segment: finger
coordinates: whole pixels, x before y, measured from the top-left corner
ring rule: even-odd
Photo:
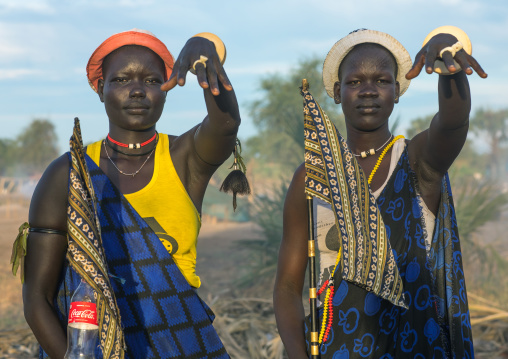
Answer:
[[[177,82],[179,86],[184,86],[186,82],[186,77],[189,67],[188,69],[188,65],[184,65],[183,63],[180,63],[179,67],[178,65]]]
[[[195,68],[195,70],[198,82],[200,86],[204,89],[208,88],[209,86],[207,79],[205,65],[202,63],[196,63]]]
[[[442,61],[443,59],[444,64],[450,73],[454,74],[457,70],[456,66],[455,66],[453,57],[451,52],[447,51],[445,51],[442,56]]]
[[[421,50],[417,55],[414,62],[413,67],[409,70],[407,74],[405,75],[406,79],[410,80],[418,76],[420,73],[424,65],[425,57]]]
[[[471,66],[477,73],[481,78],[487,78],[488,74],[485,72],[481,66],[471,55],[467,54],[466,55],[467,60],[468,58],[468,62]]]
[[[220,62],[217,70],[217,75],[219,80],[227,91],[231,91],[233,88],[225,71],[222,65],[221,66]]]
[[[177,84],[177,77],[172,74],[169,80],[165,82],[165,83],[161,85],[161,90],[164,91],[169,91],[174,88]]]
[[[438,56],[438,52],[437,47],[433,46],[429,48],[427,53],[425,57],[425,69],[428,74],[431,74],[434,70],[434,65],[435,61],[439,58]]]
[[[460,51],[458,52],[457,52],[454,58],[454,59],[466,73],[467,75],[471,75],[473,73],[473,69],[470,67],[469,62],[468,62],[464,51]]]
[[[206,70],[208,82],[210,86],[210,89],[213,95],[216,96],[220,94],[220,91],[216,72],[214,66],[207,66]]]

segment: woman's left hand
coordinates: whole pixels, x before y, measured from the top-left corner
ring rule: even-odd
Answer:
[[[486,78],[487,74],[476,60],[462,49],[456,52],[454,57],[450,51],[444,51],[442,59],[439,55],[444,48],[452,46],[458,41],[456,37],[450,34],[441,33],[432,37],[422,48],[415,57],[415,61],[410,71],[405,75],[406,79],[410,80],[418,76],[424,66],[427,73],[431,74],[434,69],[434,64],[436,60],[442,60],[450,73],[454,74],[458,70],[454,64],[454,60],[457,62],[467,75],[471,75],[474,71],[482,78]]]
[[[161,90],[166,91],[173,89],[176,85],[185,86],[187,72],[192,68],[195,62],[203,56],[207,58],[206,65],[199,62],[195,64],[195,71],[199,85],[204,89],[210,88],[212,94],[216,96],[220,94],[219,85],[219,81],[227,91],[232,91],[232,86],[226,74],[218,56],[213,42],[201,37],[193,37],[189,39],[180,53],[175,63],[169,80],[161,86]]]

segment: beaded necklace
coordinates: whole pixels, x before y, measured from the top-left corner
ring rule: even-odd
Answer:
[[[388,139],[383,145],[376,149],[372,148],[371,149],[367,151],[363,151],[359,154],[352,154],[356,157],[360,157],[365,158],[370,155],[373,155],[382,148],[392,139],[393,135],[391,135]]]
[[[130,149],[139,149],[144,146],[145,146],[150,143],[156,139],[158,133],[156,132],[150,139],[142,143],[129,143],[131,144],[122,143],[113,139],[108,133],[107,138],[110,142],[111,142],[121,147],[129,148]]]
[[[132,173],[126,173],[119,169],[112,159],[109,155],[109,154],[106,147],[106,142],[104,139],[103,143],[104,149],[107,157],[120,174],[127,176],[132,176],[133,179],[141,170],[150,158],[155,151],[157,145],[157,141],[154,147],[146,159],[138,170]]]
[[[382,152],[369,176],[368,180],[368,184],[370,185],[373,177],[376,172],[378,169],[384,157],[388,151],[398,139],[404,138],[404,136],[402,135],[398,135],[388,144]]]
[[[326,294],[323,303],[323,317],[319,337],[319,344],[326,342],[333,322],[333,306],[332,302],[335,291],[334,286],[333,274],[335,273],[336,268],[340,261],[342,251],[342,247],[341,245],[333,269],[330,273],[332,274],[329,280],[325,281],[317,292],[318,297],[324,290],[326,287]],[[368,179],[369,186],[374,175],[378,169],[384,157],[388,151],[394,144],[398,140],[405,137],[403,135],[399,135],[392,140],[381,153]]]

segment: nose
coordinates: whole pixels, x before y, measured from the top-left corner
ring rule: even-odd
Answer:
[[[368,82],[364,82],[362,85],[362,87],[359,93],[360,96],[369,97],[377,97],[378,95],[378,90],[376,85],[375,84],[375,83]]]
[[[138,98],[142,98],[146,97],[146,92],[144,88],[144,84],[137,81],[136,81],[132,83],[132,86],[130,90],[129,96],[132,97]]]

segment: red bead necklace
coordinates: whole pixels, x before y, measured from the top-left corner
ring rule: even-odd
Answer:
[[[107,137],[109,141],[121,147],[123,147],[131,149],[139,149],[144,146],[152,142],[156,139],[157,135],[157,133],[155,133],[152,138],[142,143],[132,143],[128,144],[122,143],[111,138],[111,137],[108,133]]]

